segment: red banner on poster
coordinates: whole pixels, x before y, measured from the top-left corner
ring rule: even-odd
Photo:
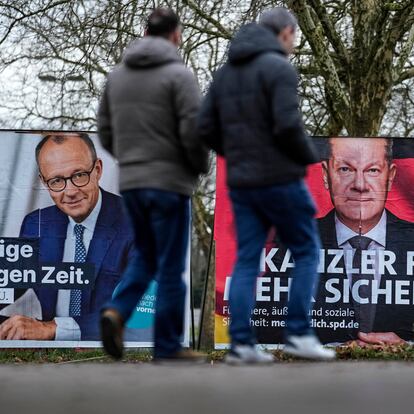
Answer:
[[[314,138],[320,154],[320,162],[308,168],[306,181],[317,206],[317,218],[321,239],[319,273],[320,277],[319,284],[315,287],[314,304],[311,317],[312,324],[323,343],[341,343],[357,339],[362,324],[368,324],[372,337],[390,343],[413,340],[414,308],[414,177],[414,140],[401,138],[342,138]],[[289,252],[278,242],[277,230],[270,233],[263,252],[256,292],[257,305],[252,315],[251,323],[257,331],[259,343],[270,345],[282,344],[291,272],[294,265]],[[217,163],[217,189],[215,231],[216,249],[216,314],[215,339],[217,348],[225,346],[229,341],[227,332],[231,317],[228,302],[228,295],[236,252],[236,238],[231,205],[226,184],[225,162],[220,158]],[[355,235],[365,236],[368,244],[362,252],[360,268],[354,269],[355,250],[348,241]]]

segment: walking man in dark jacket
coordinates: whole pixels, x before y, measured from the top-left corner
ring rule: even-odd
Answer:
[[[237,33],[230,46],[227,63],[217,73],[201,110],[199,122],[199,133],[210,148],[226,158],[228,183],[235,216],[238,244],[237,262],[232,277],[229,301],[232,318],[230,329],[232,348],[226,359],[230,363],[266,363],[272,361],[272,357],[254,347],[256,340],[249,322],[255,303],[254,297],[255,283],[259,270],[260,256],[270,227],[275,226],[282,242],[291,250],[295,263],[295,268],[291,286],[285,345],[285,352],[298,356],[314,359],[334,359],[334,352],[323,348],[311,329],[309,314],[312,294],[317,280],[317,267],[319,252],[319,240],[317,226],[314,219],[315,209],[314,203],[303,181],[306,165],[317,161],[314,149],[303,128],[297,94],[297,73],[286,57],[293,51],[297,21],[293,14],[283,8],[276,8],[264,13],[257,24],[247,24]]]
[[[156,9],[148,18],[146,36],[133,42],[127,49],[120,64],[109,74],[99,110],[98,119],[99,136],[104,147],[120,161],[120,188],[135,234],[138,257],[128,265],[115,296],[102,313],[101,326],[103,344],[107,352],[115,358],[121,358],[123,345],[122,340],[123,326],[153,279],[158,281],[155,322],[154,355],[155,359],[194,359],[200,356],[181,349],[186,288],[182,278],[185,267],[190,217],[190,198],[200,173],[207,172],[207,152],[198,140],[196,133],[196,122],[200,101],[199,89],[194,75],[185,66],[177,51],[181,38],[179,19],[171,9]]]

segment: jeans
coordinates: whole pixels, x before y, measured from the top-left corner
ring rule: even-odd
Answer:
[[[122,192],[123,199],[135,234],[135,241],[137,249],[137,255],[128,265],[123,275],[117,291],[111,302],[107,304],[105,308],[113,308],[119,311],[124,321],[128,320],[139,301],[151,283],[155,279],[158,284],[155,312],[154,352],[154,358],[167,358],[180,350],[184,326],[184,316],[186,287],[182,277],[185,270],[189,231],[190,213],[190,206],[189,197],[176,193],[153,189],[135,189]]]
[[[295,264],[293,271],[288,308],[287,327],[284,335],[304,335],[312,333],[309,314],[311,307],[312,296],[318,280],[317,268],[318,264],[320,240],[315,218],[315,205],[302,179],[287,184],[258,188],[231,189],[230,194],[233,205],[237,234],[238,257],[233,273],[230,289],[229,302],[232,320],[230,327],[230,333],[233,345],[237,344],[254,345],[256,340],[253,330],[250,326],[250,319],[255,303],[255,295],[256,279],[259,273],[261,251],[264,247],[270,227],[274,226],[282,243],[291,251]]]

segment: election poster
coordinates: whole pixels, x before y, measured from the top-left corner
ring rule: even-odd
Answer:
[[[132,227],[123,206],[118,187],[118,167],[116,161],[101,147],[96,134],[73,132],[56,132],[0,131],[0,348],[101,347],[99,325],[100,311],[116,292],[125,269],[136,256]],[[153,282],[135,308],[126,325],[124,337],[126,347],[152,347],[157,284]],[[189,345],[189,298],[186,307],[184,346]],[[184,277],[188,286],[190,277],[188,265]]]
[[[323,344],[344,344],[354,341],[373,343],[400,344],[414,340],[414,140],[405,138],[314,137],[321,161],[309,167],[305,180],[316,204],[317,220],[321,242],[319,254],[319,280],[314,289],[313,308],[309,316],[312,325]],[[295,263],[291,254],[278,239],[277,229],[272,229],[263,250],[255,294],[257,303],[251,317],[251,325],[256,331],[259,343],[272,347],[283,344],[283,332],[288,311],[289,289],[294,272]],[[228,302],[232,273],[236,255],[236,238],[231,205],[226,184],[225,162],[219,158],[217,169],[217,192],[215,225],[216,261],[215,343],[217,348],[225,348],[229,345],[228,329],[231,319],[231,310]]]

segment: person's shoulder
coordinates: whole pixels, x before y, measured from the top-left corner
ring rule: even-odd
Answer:
[[[317,219],[317,223],[320,237],[321,241],[323,247],[332,247],[336,246],[336,238],[335,215],[335,209],[333,209],[324,216]]]
[[[126,68],[125,64],[121,63],[120,63],[116,65],[107,73],[106,80],[109,85],[115,77],[116,78],[124,75]]]
[[[189,67],[184,64],[184,62],[176,61],[177,62],[172,62],[167,65],[163,67],[164,72],[164,76],[168,78],[175,83],[197,83],[197,79],[193,71]]]
[[[221,88],[216,88],[221,84],[222,80],[226,80],[229,76],[233,76],[228,72],[232,70],[232,69],[231,65],[227,62],[225,64],[220,67],[214,72],[212,76],[212,80],[209,87],[209,90],[218,91],[219,93],[220,89]]]
[[[104,190],[101,187],[102,199],[102,203],[106,203],[110,202],[115,203],[122,203],[122,197],[114,193]]]
[[[388,226],[393,229],[397,229],[397,230],[402,232],[407,231],[414,231],[414,223],[401,219],[392,213],[388,210],[386,210],[387,216],[387,226]]]
[[[24,219],[25,222],[39,222],[39,220],[42,220],[53,217],[58,216],[62,214],[58,208],[54,205],[48,207],[40,209],[37,209],[26,215]]]
[[[20,232],[20,237],[30,237],[39,235],[39,228],[51,224],[54,229],[58,223],[63,222],[66,217],[55,205],[44,208],[35,210],[25,216],[22,222]]]
[[[317,219],[317,222],[320,227],[326,225],[330,225],[334,223],[335,219],[335,211],[336,210],[332,209],[324,216]]]
[[[412,250],[412,240],[414,240],[414,223],[401,219],[386,209],[387,215],[386,238],[386,243],[387,249],[393,251],[398,252],[396,251]]]
[[[103,211],[105,215],[110,215],[108,216],[114,217],[114,214],[121,213],[123,207],[122,200],[121,196],[118,195],[101,189],[102,199],[102,204],[101,211]]]
[[[261,72],[267,77],[278,80],[281,82],[288,81],[292,81],[296,82],[298,78],[298,74],[295,68],[289,60],[284,56],[278,53],[274,52],[267,52],[259,56],[256,60]]]
[[[287,57],[279,53],[273,51],[269,51],[258,56],[257,61],[264,65],[272,64],[274,67],[270,66],[269,69],[274,71],[276,69],[281,70],[292,73],[297,73],[295,68],[292,64]]]
[[[125,209],[123,205],[122,198],[121,196],[115,194],[101,189],[102,195],[102,206],[104,213],[103,219],[107,224],[108,218],[111,218],[111,221],[115,227],[122,230],[122,233],[132,234],[131,226]]]

